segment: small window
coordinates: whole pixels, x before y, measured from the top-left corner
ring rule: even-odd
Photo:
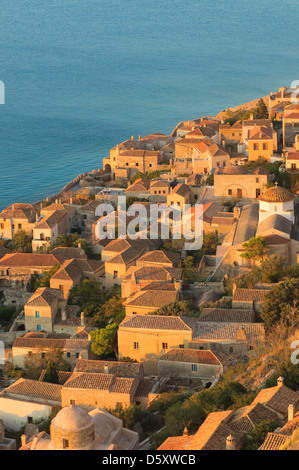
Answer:
[[[259,183],[259,178],[256,178],[256,183]]]
[[[166,350],[167,348],[168,350],[168,343],[162,342],[162,349]]]
[[[63,439],[63,446],[64,450],[65,448],[69,448],[69,440],[65,439]]]
[[[228,195],[232,195],[232,189],[228,189]]]
[[[194,372],[198,371],[197,370],[197,364],[192,364],[191,366],[191,370]]]
[[[138,342],[134,342],[134,348],[135,350],[139,349],[139,343]]]
[[[37,331],[41,331],[42,329],[40,324],[38,324],[37,327]]]
[[[38,318],[40,318],[40,312],[38,311],[35,312],[35,317]]]
[[[79,358],[80,353],[77,352],[76,354],[76,358]]]
[[[230,347],[229,350],[230,353],[233,353],[234,349],[233,351],[233,347]]]
[[[71,353],[70,352],[66,352],[68,353],[66,354],[69,359],[71,357]]]
[[[70,399],[72,400],[70,400],[70,405],[75,405],[75,400]]]
[[[184,349],[184,344],[180,344],[179,347],[180,349]]]
[[[114,277],[114,279],[118,277],[118,271],[114,271],[113,279]]]
[[[62,290],[63,290],[63,285],[59,285],[59,289]]]
[[[33,422],[33,417],[29,416],[28,415],[27,420],[28,424],[32,424]]]

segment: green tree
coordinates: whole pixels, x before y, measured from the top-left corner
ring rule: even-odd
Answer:
[[[90,333],[92,341],[91,348],[94,353],[100,356],[103,355],[108,355],[114,353],[116,357],[118,356],[117,343],[117,336],[118,326],[116,323],[112,323],[103,328],[99,330],[93,331]]]
[[[247,434],[246,439],[245,450],[258,450],[264,441],[268,433],[269,432],[273,432],[279,425],[278,421],[272,420],[266,420],[262,421],[254,427],[252,431],[251,431]]]
[[[269,116],[268,109],[263,99],[261,98],[258,103],[256,109],[255,107],[254,118],[257,119],[269,119]]]
[[[249,241],[242,244],[244,251],[241,255],[242,258],[248,259],[253,261],[253,265],[257,260],[263,260],[264,257],[269,248],[268,249],[268,244],[266,240],[262,237],[260,236],[256,236],[258,237],[253,237],[249,239]]]
[[[55,363],[53,360],[50,360],[47,365],[43,379],[43,382],[47,382],[55,384],[59,384],[59,372]]]
[[[57,263],[48,271],[41,276],[43,277],[40,278],[36,276],[34,278],[34,291],[39,288],[42,287],[50,287],[50,280],[58,270],[60,268],[60,264],[58,263]]]
[[[32,252],[32,240],[30,236],[23,230],[19,230],[14,235],[11,248],[13,252],[22,253],[28,253]]]
[[[285,257],[281,255],[271,255],[261,263],[261,271],[262,279],[261,277],[262,282],[267,283],[276,283],[282,280],[286,273],[287,266]]]
[[[200,315],[200,311],[198,307],[193,304],[189,301],[176,301],[176,302],[164,305],[164,306],[159,309],[149,313],[149,315],[174,316],[197,317]]]
[[[287,324],[288,324],[292,318],[292,323],[294,323],[293,312],[293,308],[298,309],[299,306],[298,302],[299,296],[299,279],[288,279],[275,285],[274,285],[269,293],[265,297],[260,310],[261,317],[265,323],[265,328],[267,329],[276,324],[281,320]]]

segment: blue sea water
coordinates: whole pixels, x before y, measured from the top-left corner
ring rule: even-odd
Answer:
[[[228,106],[233,106],[289,85],[299,78],[297,46],[298,42],[298,2],[293,0],[129,0],[16,0],[2,2],[0,12],[0,80],[5,83],[6,103],[0,106],[0,209],[14,202],[32,202],[58,191],[72,178],[85,171],[101,167],[102,158],[108,155],[111,147],[131,136],[145,135],[157,131],[169,133],[179,121],[204,115],[214,115]]]

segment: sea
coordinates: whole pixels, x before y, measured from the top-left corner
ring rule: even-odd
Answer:
[[[207,115],[213,116],[229,106],[234,106],[266,94],[299,79],[298,54],[298,0],[120,0],[14,0],[2,2],[0,10],[0,82],[5,86],[5,104],[0,104],[0,209],[15,202],[34,202],[59,191],[68,182],[81,173],[102,167],[102,160],[116,144],[132,136],[136,138],[155,132],[170,133],[178,122]]]

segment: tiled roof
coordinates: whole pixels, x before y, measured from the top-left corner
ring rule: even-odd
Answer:
[[[76,259],[69,259],[71,260],[66,260],[56,273],[53,275],[51,279],[55,280],[73,280],[81,276],[82,276],[82,272],[78,263]]]
[[[7,267],[30,267],[49,268],[59,263],[59,260],[52,254],[23,253],[14,253],[4,256],[0,261],[0,266]]]
[[[13,348],[21,348],[44,349],[57,348],[62,349],[77,350],[81,350],[89,348],[90,341],[88,339],[68,338],[40,338],[22,337],[20,338],[16,338],[13,345]]]
[[[157,289],[142,291],[138,292],[134,297],[129,299],[126,303],[127,306],[138,306],[142,307],[142,306],[146,307],[159,308],[167,304],[174,303],[177,299],[178,295],[176,290],[163,290],[159,285]],[[149,287],[146,288],[149,289]]]
[[[263,404],[274,411],[279,413],[283,415],[287,414],[288,407],[291,403],[296,407],[299,403],[299,394],[285,386],[277,386],[261,390],[257,396],[252,403],[253,404],[259,403]]]
[[[259,200],[269,202],[283,202],[290,201],[295,199],[295,196],[290,192],[286,189],[281,187],[275,186],[270,188],[263,192],[263,193],[260,197],[259,195]]]
[[[196,327],[197,319],[193,318],[168,316],[134,315],[132,316],[127,316],[120,325],[121,328],[129,328],[152,329],[156,329],[181,331],[191,331]]]
[[[16,203],[12,205],[3,210],[0,214],[0,218],[3,219],[25,219],[30,220],[37,213],[33,205],[24,203]]]
[[[255,312],[248,309],[239,309],[217,308],[204,308],[198,321],[219,322],[246,323],[254,322],[255,318]]]
[[[81,372],[74,372],[64,385],[63,388],[83,389],[106,390],[112,393],[122,393],[126,394],[131,393],[133,389],[135,391],[138,385],[138,380],[134,378],[121,377],[117,377],[112,374],[93,373]]]
[[[273,132],[272,128],[269,128],[261,126],[258,126],[250,130],[249,136],[248,140],[256,141],[257,140],[272,140],[273,138]]]
[[[284,434],[290,436],[299,426],[299,412],[297,412],[294,417],[294,418],[289,421],[281,428],[279,432],[282,434]]]
[[[278,433],[270,432],[272,433],[268,433],[266,438],[263,444],[262,445],[261,450],[268,450],[266,451],[275,450],[280,450],[281,446],[284,445],[288,438],[288,436]]]
[[[55,227],[61,220],[67,216],[67,212],[63,210],[56,210],[43,218],[36,223],[34,228],[37,229],[46,229]]]
[[[62,385],[54,384],[21,378],[13,384],[0,393],[0,396],[5,397],[19,398],[27,400],[42,399],[40,400],[50,401],[61,402],[61,393]]]
[[[233,295],[233,301],[236,302],[250,302],[255,301],[262,302],[271,289],[254,289],[236,288],[236,289]]]
[[[5,247],[4,246],[0,246],[0,259],[4,257],[6,255],[11,253],[11,251]]]
[[[257,230],[257,235],[263,234],[264,232],[276,230],[279,232],[284,233],[289,235],[291,234],[293,225],[291,221],[279,214],[273,214],[265,219],[259,223]]]
[[[172,266],[176,266],[180,264],[181,262],[181,257],[179,253],[166,252],[166,251],[159,250],[155,250],[147,253],[140,257],[138,261],[137,265],[139,265],[139,262],[145,263],[156,264],[167,264],[165,265],[171,264]]]
[[[273,420],[273,421],[277,420],[277,415],[273,412],[261,404],[257,403],[241,408],[235,412],[235,414],[229,424],[238,430],[246,432],[250,432],[256,425],[265,420]]]
[[[65,260],[71,259],[75,259],[80,258],[87,259],[87,256],[85,252],[82,248],[72,247],[57,247],[52,250],[52,255],[59,259],[62,264]]]
[[[117,361],[110,361],[92,360],[78,359],[75,367],[74,372],[104,373],[105,369],[105,366],[108,366],[109,374],[114,375],[120,377],[125,377],[138,378],[141,372],[142,364],[138,363],[132,363]]]
[[[141,379],[136,390],[135,396],[135,400],[138,396],[138,398],[143,397],[147,397],[149,393],[151,393],[156,382],[155,380],[147,379],[143,379],[142,381]]]
[[[183,183],[176,185],[172,191],[170,195],[176,194],[181,196],[184,197],[188,196],[190,194],[190,190],[189,186]]]
[[[264,337],[264,325],[261,323],[238,323],[216,322],[198,322],[194,336],[196,340],[202,339],[219,340],[234,340],[243,339],[248,341],[252,341],[260,339]]]
[[[31,297],[27,303],[26,306],[37,306],[35,307],[44,306],[52,306],[54,302],[55,302],[59,299],[62,298],[63,294],[61,290],[46,287],[44,288],[38,288],[34,294]]]
[[[187,363],[210,364],[219,365],[220,363],[216,356],[212,352],[208,350],[187,349],[175,348],[169,351],[158,360],[162,361],[181,362]]]
[[[158,450],[166,451],[169,450],[185,450],[186,446],[191,440],[194,436],[179,436],[177,437],[170,437],[165,440],[159,447]]]
[[[124,277],[124,279],[130,279],[134,277],[139,281],[164,281],[177,280],[181,280],[183,271],[182,268],[177,268],[158,266],[142,266],[140,267],[136,266],[131,266]]]
[[[190,441],[185,447],[185,451],[198,450],[226,450],[226,441],[228,436],[233,435],[233,436],[239,444],[244,434],[238,430],[232,429],[230,425],[226,423],[234,412],[230,410],[225,411],[210,413],[204,422]]]
[[[244,120],[243,123],[243,127],[247,127],[262,126],[267,126],[267,127],[271,126],[271,120],[269,119],[251,119],[249,120]]]

